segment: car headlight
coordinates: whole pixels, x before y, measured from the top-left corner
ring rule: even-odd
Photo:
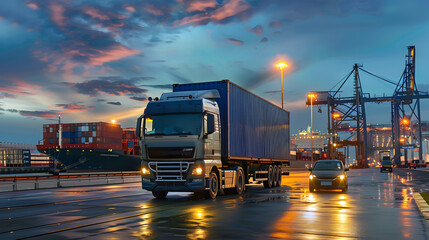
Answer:
[[[311,173],[309,177],[311,181],[312,180],[314,180],[312,179],[316,177],[316,176],[312,174]]]
[[[198,168],[194,168],[192,171],[192,175],[201,175],[203,171],[204,170],[200,167],[196,167]]]
[[[149,175],[150,173],[149,169],[147,167],[143,167],[141,171],[142,173],[142,175]]]
[[[339,176],[339,177],[342,181],[345,177],[345,175],[344,174],[340,175]]]

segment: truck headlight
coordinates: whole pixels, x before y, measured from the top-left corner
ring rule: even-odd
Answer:
[[[200,167],[196,167],[198,168],[194,168],[192,171],[192,175],[201,175],[203,171],[204,170]]]
[[[144,167],[143,167],[141,171],[142,173],[142,175],[146,175],[150,174],[150,172],[148,168]]]
[[[339,176],[339,177],[342,181],[345,177],[345,175],[344,174],[340,175]]]
[[[313,180],[314,177],[315,179],[315,175],[311,174],[310,174],[309,178],[311,179],[309,180]]]

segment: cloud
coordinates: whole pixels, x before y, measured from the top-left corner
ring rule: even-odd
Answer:
[[[140,85],[146,87],[161,89],[165,89],[170,90],[172,89],[172,84],[160,84],[156,85],[157,84],[153,85]]]
[[[204,11],[209,8],[213,8],[217,6],[218,4],[216,0],[193,0],[188,3],[188,6],[186,10],[187,12]]]
[[[239,17],[239,15],[244,13],[251,8],[251,5],[241,0],[229,0],[224,3],[214,10],[213,11],[196,14],[192,16],[185,17],[180,20],[176,20],[173,24],[174,27],[182,26],[187,24],[198,25],[205,25],[211,22],[219,24],[233,17]]]
[[[53,118],[57,117],[59,113],[55,111],[28,111],[22,110],[18,112],[23,116],[33,117],[46,118]]]
[[[39,10],[39,8],[37,4],[33,3],[28,3],[27,6],[32,9],[35,10]]]
[[[65,113],[80,111],[86,111],[91,109],[95,109],[92,107],[90,107],[78,104],[56,104],[55,106],[63,108],[63,109],[66,110],[61,112]]]
[[[136,10],[133,6],[127,6],[124,8],[128,11],[133,13],[137,11]]]
[[[0,77],[0,98],[15,98],[17,94],[18,95],[32,95],[34,94],[34,90],[37,90],[41,88],[40,86],[23,80],[19,78],[13,77]]]
[[[114,105],[119,105],[117,106],[122,105],[120,102],[107,102],[107,104]]]
[[[238,46],[242,45],[244,42],[240,40],[233,38],[227,38],[226,40],[233,43]]]
[[[127,80],[116,77],[103,77],[93,80],[86,81],[81,83],[66,83],[74,87],[77,91],[79,93],[92,96],[95,96],[101,93],[106,93],[111,95],[118,96],[138,94],[146,93],[148,90],[141,88],[136,85],[137,80]]]
[[[147,99],[146,97],[142,97],[135,96],[128,98],[131,100],[144,102],[148,100]]]
[[[256,25],[255,27],[251,28],[246,28],[247,31],[251,33],[255,33],[257,35],[261,35],[263,32],[263,28],[261,24]]]
[[[262,43],[268,42],[268,38],[267,37],[263,37],[260,41]]]
[[[277,21],[273,21],[269,23],[269,26],[272,28],[281,28],[282,27],[282,23]]]

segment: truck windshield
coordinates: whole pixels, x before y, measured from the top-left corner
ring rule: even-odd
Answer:
[[[162,135],[197,135],[201,134],[202,124],[202,113],[193,113],[189,114],[173,114],[157,115],[145,116],[145,128],[144,130],[145,136]]]
[[[381,160],[381,165],[393,165],[391,161],[389,160],[390,161],[383,160],[382,162]]]
[[[314,170],[342,170],[342,164],[340,162],[334,161],[324,161],[322,160],[317,162],[314,167]]]

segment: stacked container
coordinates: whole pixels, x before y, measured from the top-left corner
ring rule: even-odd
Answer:
[[[140,151],[139,140],[137,136],[136,135],[136,129],[134,128],[126,128],[122,130],[122,148],[124,152],[124,154],[131,155],[140,155]]]
[[[94,123],[69,123],[61,124],[62,128],[62,142],[63,148],[87,148],[122,149],[122,145],[121,141],[122,135],[122,129],[120,125],[116,124],[101,122],[96,122]],[[48,148],[59,146],[59,124],[43,124],[43,145]]]

